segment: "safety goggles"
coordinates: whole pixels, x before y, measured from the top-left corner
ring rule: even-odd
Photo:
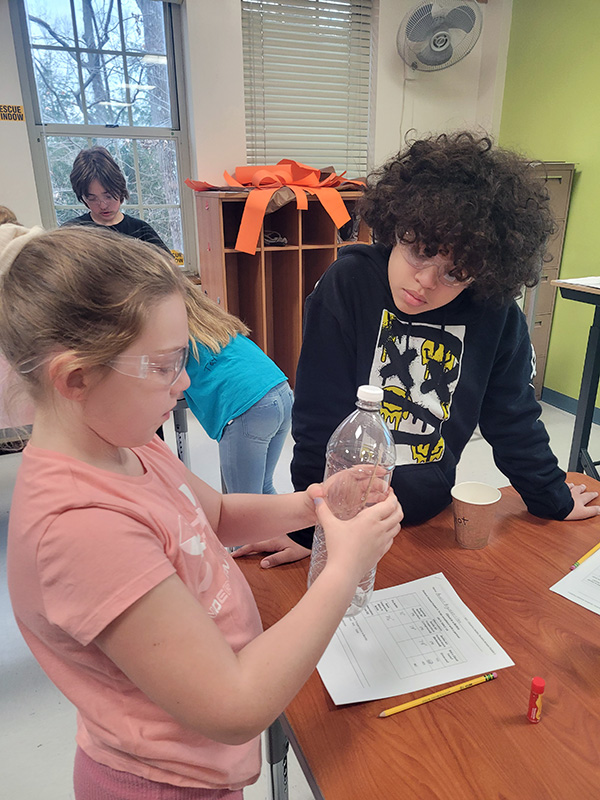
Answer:
[[[438,280],[447,287],[457,288],[462,285],[469,285],[474,279],[467,275],[463,270],[451,268],[449,273],[446,264],[442,264],[435,260],[441,257],[439,256],[429,257],[421,252],[419,246],[415,244],[407,244],[401,241],[399,245],[402,249],[403,256],[409,265],[415,270],[420,271],[432,266],[436,266],[438,273]]]
[[[83,195],[83,198],[88,207],[95,206],[99,206],[103,204],[106,204],[117,201],[120,205],[121,202],[118,196],[114,196],[108,192],[105,192],[99,196],[93,195],[91,196]]]
[[[173,351],[156,355],[120,355],[108,362],[109,367],[122,374],[142,379],[149,379],[167,386],[171,386],[178,380],[184,369],[187,361],[189,350],[189,344]]]

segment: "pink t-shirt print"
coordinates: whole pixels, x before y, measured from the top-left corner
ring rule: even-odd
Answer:
[[[209,547],[209,542],[214,540],[214,536],[207,537],[208,521],[201,507],[197,505],[196,499],[188,486],[184,483],[180,485],[179,489],[194,506],[196,515],[192,522],[188,522],[183,516],[179,516],[179,545],[183,560],[192,559],[201,559],[203,563],[199,568],[197,564],[189,571],[194,585],[190,587],[197,598],[212,589],[213,598],[209,606],[205,606],[208,615],[215,618],[231,596],[232,589],[229,577],[230,567],[230,561],[224,549],[222,553],[215,553],[222,576],[221,585],[215,585],[215,573],[212,562],[205,555]]]

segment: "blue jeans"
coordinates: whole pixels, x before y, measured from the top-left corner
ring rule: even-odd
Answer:
[[[291,425],[291,412],[294,394],[286,381],[274,387],[260,400],[245,412],[231,421],[226,427],[219,443],[220,464],[224,491],[228,493],[276,493],[273,483],[273,474]]]

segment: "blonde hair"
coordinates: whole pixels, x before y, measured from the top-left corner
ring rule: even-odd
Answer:
[[[205,294],[201,288],[193,284],[189,283],[186,295],[186,302],[190,335],[192,342],[192,350],[197,358],[197,352],[196,341],[216,353],[226,346],[230,340],[238,334],[249,335],[249,329],[239,318],[225,311]]]
[[[106,364],[133,343],[141,333],[153,306],[160,300],[178,291],[186,299],[187,282],[170,257],[156,246],[106,230],[85,228],[66,227],[29,238],[4,273],[0,287],[0,347],[9,363],[22,375],[33,398],[38,399],[43,392],[43,379],[39,367],[55,354],[65,350],[74,351],[82,365],[95,366]]]
[[[16,216],[12,210],[5,206],[0,205],[0,225],[7,223],[19,224],[17,220]]]

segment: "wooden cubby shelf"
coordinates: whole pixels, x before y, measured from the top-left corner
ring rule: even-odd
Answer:
[[[240,318],[250,327],[252,339],[281,367],[293,387],[302,338],[302,322],[304,301],[320,277],[337,256],[339,248],[356,241],[370,242],[370,232],[367,226],[356,221],[355,208],[362,192],[354,189],[340,192],[353,220],[339,231],[319,201],[314,197],[308,196],[308,211],[298,211],[295,200],[266,215],[255,255],[237,252],[234,248],[248,193],[212,192],[196,192],[196,210],[200,251],[200,272],[202,288],[209,297]],[[280,246],[264,243],[264,231],[283,236],[288,244]]]

